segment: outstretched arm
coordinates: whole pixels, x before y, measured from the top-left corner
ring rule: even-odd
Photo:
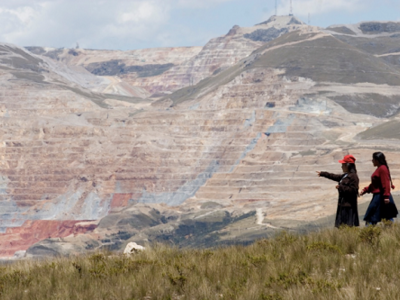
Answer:
[[[319,172],[317,171],[318,176],[327,178],[332,180],[338,182],[342,179],[343,175],[344,174],[337,175],[339,174],[334,174],[326,172],[322,172],[324,171]]]

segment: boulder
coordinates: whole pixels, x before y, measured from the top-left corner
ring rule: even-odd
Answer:
[[[131,242],[127,244],[123,253],[127,255],[135,253],[138,253],[140,251],[144,251],[145,249],[146,248],[142,246],[135,243],[135,242]]]

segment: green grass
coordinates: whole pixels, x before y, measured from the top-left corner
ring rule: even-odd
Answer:
[[[396,120],[392,120],[385,123],[379,125],[375,127],[368,129],[365,131],[358,134],[357,137],[362,140],[386,139],[400,139],[400,133],[398,129],[400,125],[400,122]]]
[[[400,37],[398,33],[391,36],[384,36],[376,37],[372,39],[363,37],[354,37],[341,35],[337,35],[336,37],[346,43],[364,51],[373,54],[386,54],[388,53],[399,52],[399,43]]]
[[[234,246],[214,249],[192,250],[181,250],[160,244],[156,244],[141,253],[128,257],[106,253],[98,253],[85,256],[62,258],[46,261],[25,261],[1,267],[0,278],[0,299],[297,299],[400,299],[399,279],[400,263],[400,226],[396,224],[391,226],[383,224],[377,227],[331,229],[307,235],[294,235],[284,232],[269,240],[260,240],[249,246]]]
[[[400,73],[398,68],[387,63],[383,60],[347,44],[332,36],[317,39],[283,47],[266,52],[254,62],[251,67],[256,68],[280,68],[286,70],[286,75],[310,78],[317,82],[336,82],[349,84],[354,83],[361,83],[368,82],[377,84],[400,85]]]
[[[372,93],[367,94],[345,95],[329,97],[348,111],[352,113],[356,113],[367,114],[375,116],[379,118],[387,118],[392,116],[398,114],[399,110],[399,103],[400,97],[396,96],[385,96],[380,94]]]
[[[266,43],[262,46],[254,51],[253,54],[265,52],[264,51],[264,50],[277,46],[295,42],[303,41],[313,37],[317,35],[316,33],[300,34],[300,31],[294,31],[283,35],[271,41]]]
[[[333,31],[339,33],[354,35],[355,35],[355,32],[350,29],[349,28],[344,26],[339,26],[341,27],[328,27],[327,29],[331,31]]]

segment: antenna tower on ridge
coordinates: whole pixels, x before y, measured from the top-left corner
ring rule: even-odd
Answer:
[[[292,4],[292,0],[290,0],[290,12],[289,16],[293,16],[293,9]]]
[[[279,0],[275,0],[275,16],[279,15],[277,13],[277,1]]]

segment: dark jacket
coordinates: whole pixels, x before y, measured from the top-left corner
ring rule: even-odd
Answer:
[[[339,175],[333,174],[326,172],[321,172],[319,176],[333,180],[339,183],[338,194],[338,204],[335,222],[335,227],[340,227],[341,225],[354,226],[359,226],[359,222],[357,202],[358,195],[359,181],[358,177],[356,173],[341,174]]]
[[[338,191],[339,192],[338,203],[339,206],[350,207],[357,206],[357,202],[359,185],[359,179],[357,173],[353,173],[343,174],[338,175],[326,172],[321,172],[319,176],[330,179],[334,181],[339,182],[339,186]]]

